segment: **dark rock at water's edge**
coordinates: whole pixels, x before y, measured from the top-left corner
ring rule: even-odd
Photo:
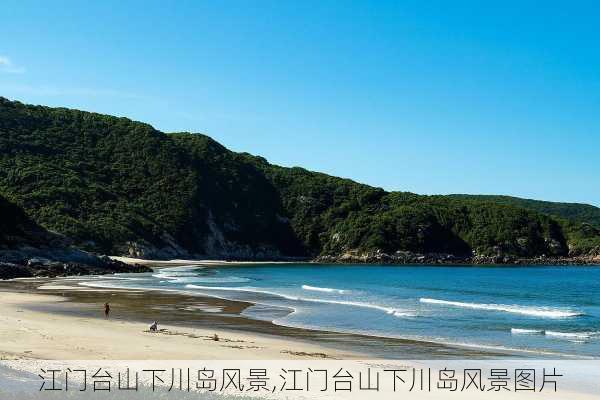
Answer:
[[[12,263],[2,262],[0,260],[0,279],[5,280],[5,279],[24,278],[33,277],[34,275],[32,270],[26,266]]]
[[[380,251],[367,252],[349,251],[340,255],[326,255],[317,257],[312,261],[316,263],[323,263],[346,264],[352,263],[365,264],[387,264],[410,265],[600,265],[600,254],[594,254],[582,256],[560,257],[549,257],[545,256],[533,257],[516,257],[509,255],[502,255],[486,256],[482,255],[460,256],[443,253],[429,253],[423,254],[406,251],[400,251],[390,254]]]
[[[90,254],[86,262],[78,261],[66,261],[70,257],[62,258],[61,260],[38,257],[14,259],[14,253],[7,257],[0,252],[0,279],[4,280],[18,278],[43,277],[58,277],[82,275],[96,275],[120,273],[151,272],[150,268],[138,264],[131,265],[103,256],[97,257]]]
[[[52,277],[73,275],[106,274],[124,272],[142,272],[151,271],[146,267],[136,265],[132,266],[112,259],[105,256],[100,256],[84,251],[73,246],[69,238],[49,231],[44,228],[31,219],[21,208],[4,198],[0,196],[0,279],[7,279],[43,276]]]

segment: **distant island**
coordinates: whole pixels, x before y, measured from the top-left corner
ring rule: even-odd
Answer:
[[[106,254],[156,259],[183,258],[207,258],[237,260],[313,260],[324,262],[406,263],[427,264],[489,263],[600,264],[600,209],[591,205],[537,201],[504,196],[440,195],[428,196],[405,192],[393,192],[297,167],[287,168],[269,164],[264,158],[228,150],[206,135],[191,133],[162,133],[150,125],[121,118],[69,109],[27,105],[0,97],[0,277],[108,272],[135,269],[97,255]]]

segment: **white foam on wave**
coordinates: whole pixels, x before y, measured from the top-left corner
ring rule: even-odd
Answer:
[[[543,335],[549,337],[568,340],[573,341],[583,341],[591,339],[596,336],[600,336],[600,332],[565,332],[546,330],[523,329],[517,328],[511,328],[511,334],[538,335]]]
[[[409,318],[416,317],[417,315],[417,313],[408,311],[400,311],[396,310],[392,312],[388,314],[390,314],[396,317],[403,318]]]
[[[597,336],[600,332],[571,332],[549,331],[545,331],[545,335],[550,337],[561,338],[572,340],[584,340],[592,338],[593,336]]]
[[[183,266],[168,267],[160,268],[159,271],[164,272],[185,272],[194,271],[200,269],[204,269],[204,267],[199,265],[181,265]]]
[[[527,329],[517,328],[511,328],[511,333],[514,334],[533,335],[542,335],[544,334],[544,330]]]
[[[417,315],[408,311],[379,305],[370,303],[347,301],[330,300],[322,299],[300,298],[301,301],[315,302],[319,303],[334,304],[346,306],[351,306],[355,307],[368,308],[379,310],[391,315],[398,317],[413,317]]]
[[[350,292],[349,290],[337,289],[336,288],[318,287],[307,285],[303,285],[301,286],[303,290],[312,291],[324,292],[329,293],[346,294]]]
[[[422,303],[456,307],[463,308],[492,311],[498,311],[519,314],[545,318],[565,318],[585,315],[582,312],[545,307],[532,307],[516,305],[492,304],[476,303],[472,303],[425,298],[421,298],[420,301]]]
[[[198,267],[194,266],[185,266],[181,267],[165,268],[152,275],[155,278],[169,281],[173,283],[243,283],[251,281],[247,278],[232,276],[224,276],[220,277],[212,276],[202,276],[197,274]]]
[[[153,277],[165,280],[172,283],[213,283],[245,283],[251,281],[246,278],[232,276],[226,277],[204,277],[195,275],[175,276],[163,274],[154,274]]]
[[[577,354],[564,353],[548,350],[521,348],[498,345],[479,343],[454,341],[450,339],[411,335],[395,335],[375,333],[370,331],[358,329],[349,331],[341,329],[339,330],[328,328],[327,332],[345,333],[349,333],[367,336],[377,338],[386,338],[402,340],[406,340],[424,343],[455,347],[483,350],[505,353],[516,353],[530,354],[538,356],[567,357],[590,360],[596,359],[596,357]],[[298,324],[290,324],[283,320],[272,321],[279,325],[299,328],[321,330],[318,326]]]
[[[431,341],[425,338],[421,341],[451,346],[495,351],[517,353],[531,354],[541,356],[564,357],[569,357],[581,359],[596,359],[592,356],[588,356],[558,352],[556,351],[536,349],[518,348],[506,346],[459,342],[451,341]]]
[[[232,291],[263,294],[279,297],[293,301],[301,301],[319,303],[332,304],[365,308],[376,309],[397,317],[413,317],[416,315],[408,311],[379,305],[376,304],[350,301],[334,300],[309,298],[286,295],[281,293],[265,290],[249,287],[224,287],[202,286],[189,284],[185,287],[191,289],[205,290]]]

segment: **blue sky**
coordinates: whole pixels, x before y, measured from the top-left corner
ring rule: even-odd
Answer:
[[[600,204],[600,54],[598,50],[600,7],[593,2],[560,2],[372,1],[298,1],[58,2],[54,4],[22,1],[5,1],[0,11],[0,95],[28,103],[71,107],[128,117],[150,123],[163,131],[193,131],[208,134],[231,149],[261,155],[274,163],[289,166],[297,165],[381,187],[426,194],[465,193],[502,194],[549,200]]]

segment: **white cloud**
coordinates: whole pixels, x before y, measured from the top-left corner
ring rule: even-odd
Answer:
[[[4,73],[21,74],[25,72],[25,68],[18,66],[15,65],[9,57],[0,55],[0,73]]]

